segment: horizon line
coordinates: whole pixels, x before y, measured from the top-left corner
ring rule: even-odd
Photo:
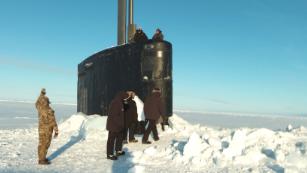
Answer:
[[[199,110],[176,108],[174,108],[173,110],[173,114],[175,112],[187,113],[191,113],[210,114],[220,115],[239,116],[246,116],[265,117],[282,117],[289,116],[303,117],[307,116],[307,113],[295,113],[297,114],[291,113],[293,114],[287,113],[288,114],[282,113],[268,113],[242,112],[238,112],[232,111],[234,112],[218,111],[210,111],[202,110],[204,111]],[[15,103],[22,103],[33,104],[36,102],[32,100],[27,100],[9,99],[0,99],[0,102]],[[77,103],[58,102],[54,102],[53,105],[60,105],[73,106],[77,106]]]

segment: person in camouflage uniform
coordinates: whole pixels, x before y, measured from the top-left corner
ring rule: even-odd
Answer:
[[[55,131],[55,138],[58,134],[58,129],[54,113],[54,110],[50,107],[50,103],[49,99],[46,95],[46,90],[43,88],[40,95],[37,100],[35,105],[38,112],[39,124],[38,129],[39,137],[38,152],[39,164],[50,164],[50,163],[46,157],[48,149],[50,145],[52,137],[53,131]]]

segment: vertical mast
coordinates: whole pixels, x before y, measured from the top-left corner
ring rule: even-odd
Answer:
[[[134,23],[134,13],[133,0],[129,0],[129,16],[128,31],[128,42],[131,42],[135,33],[136,27],[136,25]]]
[[[118,0],[118,24],[117,43],[118,45],[125,44],[126,42],[126,10],[127,12],[126,8],[127,8],[126,4],[126,0]]]

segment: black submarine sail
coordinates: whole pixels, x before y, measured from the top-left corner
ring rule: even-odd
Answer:
[[[166,116],[171,116],[173,112],[172,81],[172,44],[167,41],[155,41],[149,40],[145,43],[135,43],[131,41],[135,32],[136,25],[133,22],[133,0],[129,0],[129,12],[128,37],[126,30],[127,26],[126,21],[126,14],[127,4],[126,0],[118,0],[118,46],[103,50],[87,58],[78,65],[77,108],[78,112],[82,112],[88,115],[94,114],[107,115],[109,105],[114,96],[120,91],[125,90],[130,90],[135,91],[138,96],[144,101],[154,87],[159,87],[162,91],[161,95],[166,111]]]

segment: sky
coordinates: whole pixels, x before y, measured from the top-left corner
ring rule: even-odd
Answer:
[[[299,114],[307,115],[307,1],[303,0],[192,0],[188,1],[180,0],[176,1],[170,0],[134,0],[134,21],[150,38],[158,26],[163,31],[165,39],[173,44],[173,92],[174,108],[188,110],[215,112],[235,112],[277,114],[284,114],[288,115]],[[117,41],[117,0],[28,0],[24,1],[16,0],[0,0],[0,100],[23,100],[32,101],[36,100],[41,88],[45,87],[51,102],[62,103],[77,103],[77,64],[94,53],[115,45]]]

